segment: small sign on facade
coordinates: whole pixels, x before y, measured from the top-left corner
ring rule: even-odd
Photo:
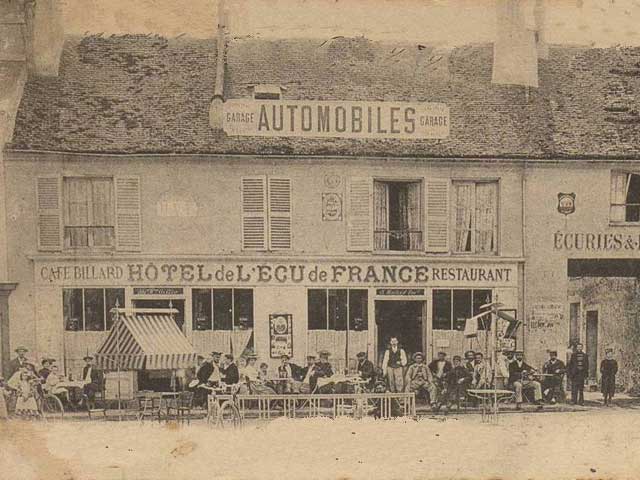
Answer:
[[[322,215],[323,221],[342,221],[342,198],[340,194],[331,192],[329,193],[323,193],[322,198]]]
[[[558,212],[566,216],[575,212],[575,208],[576,194],[574,193],[558,193],[558,201],[557,208]]]
[[[132,290],[134,295],[183,295],[184,293],[183,288],[161,287],[136,287]]]
[[[292,314],[269,314],[270,336],[270,358],[278,358],[284,355],[293,356]]]

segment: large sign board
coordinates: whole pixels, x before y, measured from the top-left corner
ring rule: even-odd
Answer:
[[[443,103],[410,102],[301,101],[297,100],[265,100],[239,99],[225,101],[223,109],[223,128],[226,134],[232,136],[351,138],[390,139],[443,139],[448,137],[450,132],[450,122],[449,107]]]

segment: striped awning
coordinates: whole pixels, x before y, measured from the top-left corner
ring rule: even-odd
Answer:
[[[195,365],[197,354],[194,348],[180,330],[171,316],[167,314],[133,313],[123,313],[118,313],[118,318],[111,329],[108,336],[95,355],[96,362],[100,368],[107,370],[158,370],[188,368]]]

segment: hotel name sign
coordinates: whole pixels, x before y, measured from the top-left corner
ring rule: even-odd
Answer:
[[[224,103],[223,112],[223,128],[226,134],[232,136],[297,137],[369,138],[418,139],[443,139],[448,137],[450,132],[450,122],[449,107],[441,103],[411,102],[298,101],[266,100],[230,100]]]
[[[517,266],[513,264],[465,264],[389,263],[372,264],[343,262],[345,263],[277,262],[170,262],[162,261],[105,263],[97,261],[84,263],[71,262],[65,263],[35,263],[36,283],[48,285],[159,285],[165,286],[212,285],[242,286],[281,285],[330,286],[334,285],[353,286],[458,286],[513,287],[517,285]]]

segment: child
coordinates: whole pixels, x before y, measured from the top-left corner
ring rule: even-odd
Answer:
[[[617,361],[613,359],[613,349],[607,348],[605,351],[605,358],[601,363],[600,367],[601,379],[601,388],[604,398],[604,406],[610,406],[615,392],[615,377],[618,370],[618,366]]]
[[[38,408],[37,406],[35,396],[36,380],[27,370],[20,373],[20,382],[17,390],[16,411],[16,415],[28,418],[34,418],[39,416]]]

